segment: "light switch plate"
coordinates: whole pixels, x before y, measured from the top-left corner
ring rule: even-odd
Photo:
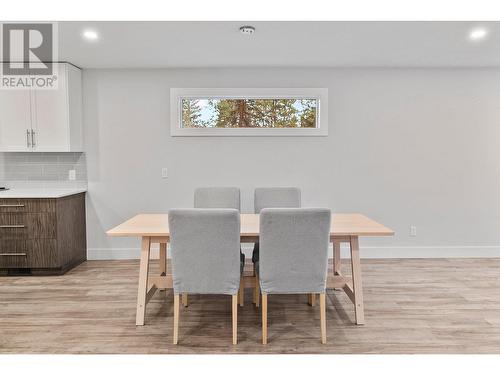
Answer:
[[[72,169],[73,170],[69,170],[68,177],[68,179],[72,181],[76,180],[76,170]]]
[[[161,172],[162,178],[168,178],[168,169],[166,168],[162,168]]]

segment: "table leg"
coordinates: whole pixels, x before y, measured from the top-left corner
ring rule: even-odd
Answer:
[[[336,275],[340,275],[341,273],[341,257],[340,252],[341,242],[337,240],[333,240],[333,250],[334,254],[333,261],[333,274]]]
[[[159,257],[160,269],[160,276],[166,275],[167,259],[167,244],[165,243],[160,243]]]
[[[160,246],[159,251],[159,264],[160,276],[162,276],[166,275],[167,269],[167,243],[160,243],[159,246]],[[160,291],[167,290],[165,289],[160,289]]]
[[[359,248],[359,241],[357,236],[351,236],[350,239],[351,263],[352,271],[352,277],[354,297],[355,312],[356,324],[360,325],[364,324],[364,307],[363,300],[362,281],[360,261]]]
[[[338,240],[333,240],[333,275],[341,275],[341,257],[340,250],[341,242]],[[334,288],[334,290],[341,290],[338,288]]]
[[[242,307],[244,306],[244,282],[242,277],[240,280],[240,286],[238,292],[239,305]]]
[[[136,325],[144,325],[146,305],[147,288],[149,268],[150,250],[150,245],[151,241],[150,237],[143,237],[142,241],[140,263],[140,267],[138,289],[137,305],[136,318]]]

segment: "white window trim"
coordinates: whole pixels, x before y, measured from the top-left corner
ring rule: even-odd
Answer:
[[[170,88],[170,118],[171,136],[328,136],[328,88]],[[253,98],[284,98],[288,99],[299,98],[313,98],[318,100],[317,115],[316,119],[318,126],[315,128],[181,128],[181,121],[182,112],[181,107],[181,100],[187,98],[195,98],[197,97],[231,98],[235,99],[244,98],[252,99]]]

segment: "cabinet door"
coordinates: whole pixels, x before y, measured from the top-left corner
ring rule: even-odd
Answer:
[[[33,112],[34,124],[33,128],[34,134],[33,138],[34,142],[33,151],[70,151],[70,145],[69,120],[68,109],[67,80],[65,64],[57,64],[58,74],[58,89],[33,89]]]
[[[0,89],[0,151],[31,151],[31,139],[28,133],[31,129],[30,90]]]

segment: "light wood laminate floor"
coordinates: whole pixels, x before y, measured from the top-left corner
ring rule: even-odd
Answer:
[[[500,259],[394,259],[390,260],[362,260],[366,326],[354,325],[353,306],[343,292],[329,290],[327,296],[327,345],[320,344],[319,308],[307,306],[307,296],[269,296],[269,344],[261,346],[260,313],[251,303],[251,290],[246,290],[246,305],[239,309],[238,346],[231,345],[231,298],[227,296],[190,296],[189,308],[181,308],[179,346],[172,346],[173,296],[171,291],[157,293],[148,305],[145,326],[136,327],[135,320],[138,270],[138,261],[88,261],[63,276],[51,277],[0,277],[0,353],[500,353]],[[155,262],[153,272],[158,268]]]

